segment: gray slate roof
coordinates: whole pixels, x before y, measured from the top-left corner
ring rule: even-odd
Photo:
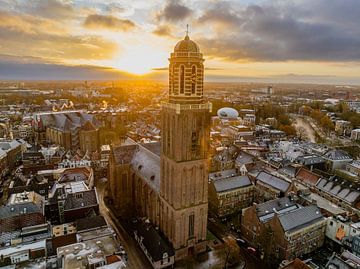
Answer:
[[[217,192],[224,192],[248,186],[252,185],[251,184],[251,182],[248,176],[234,176],[236,177],[224,178],[226,179],[221,179],[214,181],[214,185]]]
[[[306,155],[304,156],[300,156],[296,159],[296,163],[297,162],[304,165],[308,165],[324,163],[325,161],[322,157],[315,155]]]
[[[323,157],[328,159],[331,160],[352,160],[352,158],[348,153],[343,150],[337,149],[332,149],[325,153]]]
[[[160,188],[160,157],[151,151],[144,147],[139,144],[137,149],[131,162],[134,170],[141,175],[156,192],[159,192]]]
[[[237,157],[235,161],[238,165],[241,165],[250,164],[254,162],[253,158],[254,157],[249,154],[245,152],[241,151]]]
[[[149,150],[155,154],[159,156],[160,156],[161,149],[161,145],[160,142],[150,142],[152,143],[147,143],[139,144]]]
[[[91,122],[96,128],[100,126],[99,122],[98,122],[94,116],[86,113],[82,111],[63,111],[61,112],[54,112],[38,113],[36,117],[40,118],[44,127],[51,126],[60,130],[69,132],[70,131],[77,128],[81,128],[87,121]]]
[[[68,194],[67,198],[66,198],[64,206],[64,210],[72,210],[80,208],[94,206],[98,205],[98,203],[95,189],[94,189],[82,192],[82,197],[77,197],[75,193]]]
[[[324,218],[321,213],[319,208],[315,205],[311,205],[306,207],[301,207],[296,210],[294,210],[279,216],[279,219],[282,226],[285,232],[293,232],[300,229],[310,225],[316,222],[323,220]]]
[[[278,172],[284,175],[292,177],[295,177],[297,171],[296,167],[295,167],[291,165],[287,165],[283,167],[278,170]]]
[[[39,212],[37,213],[42,213],[42,208],[36,204],[32,202],[27,202],[29,203],[16,204],[1,206],[0,209],[0,218],[3,219],[9,218],[23,214],[27,214],[34,213]]]
[[[316,185],[317,188],[323,191],[325,191],[329,193],[334,196],[338,197],[339,199],[344,200],[348,203],[352,204],[356,202],[360,199],[360,185],[344,180],[333,177],[332,177],[328,179],[323,178],[318,181]]]
[[[279,190],[283,192],[286,192],[290,186],[291,183],[283,179],[268,173],[264,171],[261,171],[257,176],[256,178],[257,182],[260,182]]]
[[[138,149],[138,145],[134,144],[132,145],[126,145],[118,147],[114,147],[112,151],[113,157],[114,155],[114,160],[116,164],[127,164],[131,163],[132,160],[137,149]]]
[[[271,219],[275,216],[275,213],[282,214],[298,208],[300,207],[293,201],[288,197],[283,197],[277,199],[271,200],[264,203],[258,204],[256,207],[257,215],[260,220],[260,221],[265,222]]]
[[[227,170],[219,171],[217,172],[209,173],[209,178],[211,181],[221,179],[237,176],[238,174],[236,170],[237,169],[229,169]]]

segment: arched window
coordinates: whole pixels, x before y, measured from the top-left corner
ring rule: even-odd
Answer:
[[[196,66],[193,65],[192,68],[192,75],[191,80],[192,78],[192,83],[191,88],[192,94],[195,94],[196,88]]]
[[[180,68],[180,94],[184,94],[185,78],[185,69],[184,65],[181,65]]]
[[[175,68],[173,64],[172,67],[172,74],[171,78],[172,90],[173,94],[177,94],[177,93],[174,86],[175,82],[174,79],[175,81]]]
[[[174,72],[174,66],[172,66],[170,67],[169,78],[169,94],[172,95],[170,94],[175,94],[174,89],[174,78],[173,80]]]

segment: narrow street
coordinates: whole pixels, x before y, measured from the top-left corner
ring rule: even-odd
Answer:
[[[297,131],[302,130],[303,130],[307,139],[311,142],[315,143],[316,141],[315,131],[314,130],[308,122],[304,119],[300,117],[296,117],[295,120],[294,125],[297,130]]]
[[[98,195],[100,212],[105,219],[109,225],[111,225],[117,234],[118,238],[125,249],[127,253],[128,257],[128,261],[127,268],[134,269],[143,269],[152,268],[146,257],[139,247],[138,247],[137,243],[134,238],[129,235],[124,229],[120,223],[113,214],[107,207],[104,201],[104,196],[107,182],[99,180],[96,185]]]
[[[264,264],[262,260],[253,254],[247,251],[245,247],[240,247],[240,252],[241,260],[245,262],[245,269],[267,269],[268,267]],[[229,230],[225,224],[223,224],[219,221],[215,222],[208,222],[208,229],[215,235],[219,238],[223,238],[229,236],[230,236],[234,237]],[[239,266],[237,267],[234,268],[243,268]]]

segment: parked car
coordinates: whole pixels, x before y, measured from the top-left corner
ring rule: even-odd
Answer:
[[[237,244],[241,247],[246,247],[247,246],[247,242],[244,240],[240,238],[236,238]]]
[[[246,250],[251,253],[255,255],[256,253],[256,249],[252,247],[247,247],[247,249]]]

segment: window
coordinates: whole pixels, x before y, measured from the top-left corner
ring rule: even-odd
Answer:
[[[172,66],[171,69],[171,76],[170,81],[169,94],[175,94],[174,83],[174,66]]]
[[[185,69],[184,65],[181,65],[180,68],[180,94],[184,94],[185,80],[184,82],[185,76]]]
[[[194,214],[193,214],[189,216],[189,237],[193,237],[194,235]]]
[[[75,196],[77,199],[83,198],[83,193],[76,193]]]
[[[191,147],[192,151],[196,151],[199,145],[198,136],[197,132],[192,132],[191,141]]]
[[[192,78],[191,76],[192,82],[191,89],[192,94],[195,94],[196,88],[196,66],[192,66]]]

